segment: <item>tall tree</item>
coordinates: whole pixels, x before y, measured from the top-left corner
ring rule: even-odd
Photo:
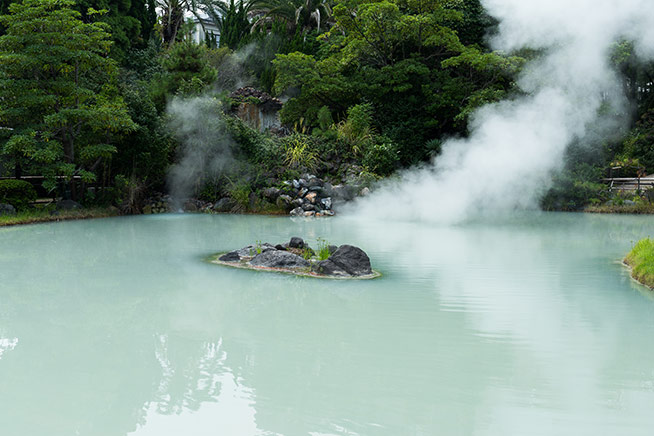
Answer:
[[[153,31],[156,21],[156,14],[154,0],[76,0],[76,8],[82,15],[82,21],[89,22],[96,19],[105,22],[110,25],[113,44],[111,50],[111,56],[120,62],[124,61],[127,53],[133,48],[144,49]],[[87,12],[90,8],[97,10],[106,10],[107,12],[100,17],[93,15],[89,16]]]
[[[83,23],[81,14],[73,9],[73,0],[26,0],[9,6],[10,15],[0,16],[0,23],[6,26],[6,34],[0,38],[0,124],[11,129],[2,151],[15,159],[16,163],[31,166],[48,177],[47,185],[54,188],[54,175],[69,177],[80,176],[85,183],[96,180],[96,171],[104,160],[110,159],[116,149],[114,143],[117,137],[135,127],[116,88],[117,70],[116,62],[108,57],[111,41],[107,23]],[[77,197],[76,186],[74,182],[71,186],[73,198]],[[96,11],[89,10],[92,16]]]

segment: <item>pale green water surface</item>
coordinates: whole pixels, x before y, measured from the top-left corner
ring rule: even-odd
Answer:
[[[136,436],[365,435],[384,436],[415,435],[654,435],[654,294],[632,282],[619,261],[637,239],[654,234],[654,217],[528,214],[513,219],[448,227],[342,219],[304,220],[248,216],[167,215],[57,223],[0,229],[0,436],[132,435]],[[364,247],[383,277],[366,281],[335,281],[226,268],[203,262],[206,255],[243,246],[254,241],[280,243],[295,235]]]

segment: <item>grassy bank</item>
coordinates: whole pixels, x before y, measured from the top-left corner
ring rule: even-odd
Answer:
[[[607,204],[599,205],[591,205],[584,208],[584,212],[595,213],[605,213],[628,214],[654,214],[654,204],[648,203],[638,203],[631,205],[611,205]]]
[[[14,215],[4,215],[0,216],[0,227],[15,225],[57,221],[96,218],[115,216],[119,214],[115,208],[94,208],[71,210],[54,211],[48,207],[41,209],[32,209],[20,212]]]
[[[632,277],[641,283],[651,288],[654,288],[654,239],[646,238],[639,241],[628,254],[624,260],[626,264],[632,268]]]

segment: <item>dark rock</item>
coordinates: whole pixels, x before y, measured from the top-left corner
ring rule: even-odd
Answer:
[[[80,209],[82,208],[81,204],[78,203],[72,200],[62,200],[58,202],[57,201],[56,208],[59,210],[67,210]]]
[[[305,247],[305,243],[302,238],[298,237],[292,237],[288,245],[289,247],[293,248],[297,248],[301,249]]]
[[[315,211],[315,206],[312,204],[308,202],[306,202],[301,205],[303,206],[301,206],[304,211]]]
[[[291,201],[291,205],[297,207],[301,207],[304,202],[304,200],[300,198],[298,198]]]
[[[339,265],[328,259],[315,263],[312,267],[312,271],[313,271],[319,274],[331,276],[342,276],[346,277],[351,275],[342,268]]]
[[[350,186],[346,185],[337,185],[333,187],[333,197],[338,200],[346,201],[350,201],[354,199],[357,190]]]
[[[301,257],[287,251],[275,250],[273,251],[267,251],[257,255],[250,261],[251,265],[255,266],[273,268],[296,269],[309,267],[310,265],[308,261]]]
[[[298,181],[301,188],[308,188],[309,184],[307,180],[303,178],[300,178]]]
[[[286,251],[286,247],[280,244],[276,244],[278,245],[275,245],[275,249],[279,250]]]
[[[322,194],[327,197],[331,197],[333,194],[333,187],[331,183],[326,182],[325,184],[324,182]]]
[[[320,200],[320,202],[324,207],[324,209],[331,209],[332,203],[332,199],[329,197],[328,197]]]
[[[304,196],[305,200],[309,201],[310,203],[315,204],[316,200],[317,194],[316,192],[309,192]]]
[[[264,189],[263,194],[266,198],[273,201],[278,197],[280,193],[280,189],[279,189],[275,187],[271,187]]]
[[[324,183],[321,179],[314,177],[313,177],[308,180],[308,184],[311,186],[315,186],[322,187]]]
[[[259,204],[259,199],[258,195],[254,192],[253,192],[249,194],[249,207],[251,210],[255,210],[257,207],[258,202]]]
[[[217,212],[228,212],[232,210],[235,205],[235,203],[232,199],[228,198],[222,198],[216,202],[213,206],[213,210]]]
[[[219,257],[218,260],[226,262],[237,262],[241,260],[241,258],[236,250],[231,252],[227,253]]]
[[[290,211],[290,215],[295,216],[302,216],[304,213],[304,211],[302,207],[297,207]]]
[[[289,210],[292,208],[292,198],[288,195],[281,195],[277,198],[276,203],[276,205],[280,208],[282,209]]]
[[[327,260],[316,263],[315,271],[321,274],[332,275],[343,275],[358,276],[367,275],[372,273],[370,259],[364,251],[357,247],[349,245],[341,245]]]
[[[327,248],[330,255],[334,253],[338,248],[337,246],[333,245],[328,245],[328,247]]]
[[[183,210],[187,212],[197,212],[198,208],[196,204],[192,201],[186,201],[183,206]]]
[[[4,203],[0,203],[0,216],[3,215],[14,215],[16,214],[16,210],[13,205]]]

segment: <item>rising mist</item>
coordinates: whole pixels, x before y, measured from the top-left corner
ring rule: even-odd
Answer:
[[[486,10],[500,22],[498,32],[491,42],[493,48],[507,53],[526,47],[542,51],[542,57],[527,65],[517,82],[525,96],[482,107],[471,117],[469,138],[448,140],[443,146],[443,152],[432,164],[403,173],[399,179],[385,184],[371,196],[361,200],[349,210],[351,214],[403,220],[418,220],[445,223],[454,223],[490,213],[501,213],[519,208],[537,207],[539,197],[551,184],[552,174],[562,167],[565,150],[572,143],[584,144],[591,138],[612,136],[626,120],[629,110],[620,82],[609,61],[610,49],[621,39],[632,40],[639,57],[648,58],[654,57],[654,16],[651,12],[651,0],[550,0],[545,2],[520,0],[482,0]]]

